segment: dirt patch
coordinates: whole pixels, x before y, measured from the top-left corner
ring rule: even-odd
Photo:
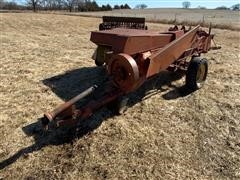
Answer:
[[[240,178],[240,121],[240,81],[239,32],[223,30],[212,30],[217,34],[216,41],[223,46],[221,50],[209,52],[206,56],[209,60],[209,76],[204,88],[193,93],[183,96],[181,89],[185,78],[179,78],[174,74],[163,72],[154,80],[145,84],[143,88],[131,95],[132,106],[122,116],[114,116],[108,109],[104,108],[99,111],[82,125],[80,132],[76,134],[64,129],[43,133],[37,121],[45,111],[50,110],[63,101],[72,97],[93,83],[101,81],[104,74],[104,69],[95,67],[91,58],[95,45],[89,41],[90,31],[97,29],[101,19],[71,16],[43,14],[9,14],[0,14],[0,46],[0,101],[0,178],[15,179],[111,179],[115,178],[142,179],[184,179],[188,178],[205,179],[211,178],[215,179]],[[167,25],[149,24],[149,29],[167,30]]]

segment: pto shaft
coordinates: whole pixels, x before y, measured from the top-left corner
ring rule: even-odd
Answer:
[[[43,122],[41,123],[45,126],[51,121],[53,120],[59,115],[71,108],[72,108],[73,105],[80,100],[84,98],[92,93],[96,90],[98,86],[96,85],[93,86],[87,89],[83,92],[78,95],[65,103],[61,105],[52,111],[50,112],[45,113],[44,116],[41,121]]]

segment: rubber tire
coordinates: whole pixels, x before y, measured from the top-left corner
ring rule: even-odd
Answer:
[[[186,74],[186,87],[190,90],[194,91],[201,88],[203,85],[207,77],[208,69],[208,63],[207,59],[198,57],[193,57],[189,64]],[[205,66],[205,71],[202,82],[200,83],[197,82],[197,74],[199,69],[202,64]]]
[[[110,109],[114,114],[119,115],[123,114],[127,109],[128,108],[127,104],[128,106],[128,102],[129,98],[124,96],[122,97],[120,97],[113,101],[114,102],[109,103],[107,107],[109,108],[107,109]]]
[[[100,62],[96,59],[95,62],[96,66],[103,66],[104,63]]]
[[[103,23],[102,23],[100,24],[99,25],[99,31],[105,30]]]

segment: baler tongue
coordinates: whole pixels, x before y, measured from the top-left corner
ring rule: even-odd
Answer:
[[[49,123],[52,121],[59,127],[59,126],[70,125],[77,125],[78,121],[86,119],[91,116],[93,112],[112,101],[123,94],[123,92],[119,89],[114,86],[113,86],[111,81],[107,81],[100,86],[95,85],[87,89],[75,97],[53,110],[53,111],[45,113],[44,116],[41,120],[42,124],[45,129],[47,129]],[[75,104],[79,101],[85,98],[90,95],[93,95],[94,98],[87,102],[87,104],[82,107],[83,108],[77,109],[75,108]]]
[[[59,122],[64,123],[62,122],[66,120],[65,119],[71,120],[70,119],[74,120],[73,116],[76,109],[74,104],[80,100],[84,98],[92,93],[96,90],[98,86],[96,85],[93,86],[87,89],[83,92],[78,95],[65,103],[61,105],[52,111],[50,112],[45,113],[44,116],[41,121],[42,121],[43,126],[47,126],[48,125],[50,121],[57,120],[59,120]]]

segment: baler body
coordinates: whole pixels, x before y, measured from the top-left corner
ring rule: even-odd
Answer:
[[[95,31],[91,32],[90,40],[98,46],[97,50],[94,57],[98,59],[97,64],[101,65],[105,62],[109,77],[107,81],[103,84],[101,89],[97,86],[93,86],[69,101],[60,106],[51,112],[46,113],[42,119],[43,126],[47,125],[50,121],[54,121],[60,126],[70,124],[76,125],[80,120],[84,120],[91,116],[93,112],[105,105],[115,101],[140,87],[143,83],[163,70],[175,71],[180,70],[184,71],[189,78],[188,84],[195,89],[197,87],[197,83],[205,81],[207,73],[207,61],[200,59],[201,53],[207,53],[211,48],[211,41],[214,37],[211,33],[211,28],[209,28],[209,32],[203,31],[199,25],[187,31],[184,26],[179,30],[177,26],[170,28],[167,32],[152,31],[144,29],[134,29],[120,28],[108,29],[112,27],[112,23],[105,23],[103,29],[99,31]],[[74,104],[81,99],[84,98],[90,94],[95,93],[94,97],[96,97],[101,92],[101,97],[93,99],[80,109],[76,109]],[[141,26],[134,25],[130,22],[127,22],[127,25],[132,28]],[[115,23],[113,27],[122,25],[122,23]],[[214,47],[214,49],[219,49],[218,47]]]

